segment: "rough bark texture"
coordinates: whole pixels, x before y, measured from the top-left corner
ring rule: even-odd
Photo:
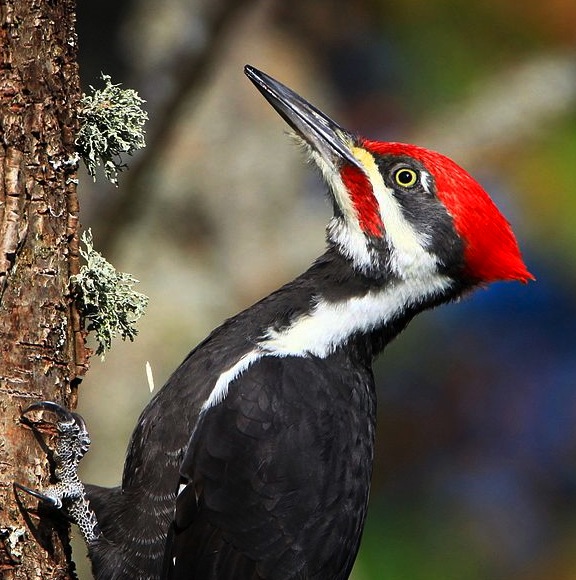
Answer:
[[[74,0],[0,0],[0,410],[0,577],[4,579],[70,578],[68,525],[50,517],[40,517],[35,500],[13,489],[14,480],[36,489],[48,483],[49,466],[44,452],[31,432],[19,423],[20,410],[32,402],[47,399],[75,407],[76,387],[86,368],[87,360],[79,318],[68,292],[68,279],[78,268],[77,238],[78,214],[74,145],[77,103],[80,95],[76,57],[75,4]]]

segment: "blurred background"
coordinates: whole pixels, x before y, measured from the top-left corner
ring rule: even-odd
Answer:
[[[369,517],[353,580],[560,580],[576,578],[576,73],[576,4],[571,0],[467,0],[410,0],[392,3],[381,0],[287,2],[279,0],[104,0],[77,3],[82,85],[102,87],[101,71],[148,101],[147,149],[127,161],[131,169],[120,175],[119,188],[81,176],[82,225],[92,228],[96,247],[117,267],[142,281],[137,288],[151,298],[135,344],[117,342],[103,363],[97,357],[81,387],[79,410],[87,420],[94,444],[82,467],[84,480],[105,485],[118,484],[129,435],[150,396],[144,366],[149,360],[158,389],[191,348],[216,325],[304,270],[324,248],[324,228],[331,214],[321,182],[284,133],[285,125],[242,74],[245,62],[261,68],[299,92],[347,128],[374,139],[416,142],[450,155],[480,180],[512,222],[535,284],[496,284],[460,302],[422,315],[378,360],[378,440]],[[80,543],[76,558],[81,565],[86,551]]]

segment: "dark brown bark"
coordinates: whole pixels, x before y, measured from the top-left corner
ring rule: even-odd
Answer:
[[[41,517],[35,509],[37,501],[13,489],[13,481],[36,488],[47,484],[49,471],[46,455],[30,431],[19,423],[20,410],[32,402],[47,399],[75,407],[77,386],[88,364],[79,318],[68,291],[68,278],[78,270],[78,211],[74,141],[77,126],[76,111],[80,94],[76,56],[75,5],[74,0],[0,0],[0,409],[0,577],[8,579],[39,578],[69,578],[68,525],[50,517]]]

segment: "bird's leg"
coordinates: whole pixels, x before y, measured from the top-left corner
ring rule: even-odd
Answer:
[[[56,429],[57,444],[53,451],[54,473],[55,483],[42,491],[37,491],[17,483],[16,487],[39,499],[52,508],[61,509],[80,529],[85,541],[89,544],[98,539],[101,534],[96,517],[87,500],[84,486],[78,476],[77,471],[79,463],[89,448],[90,440],[85,423],[81,416],[66,409],[58,404],[47,401],[41,401],[28,406],[22,413],[22,418],[24,422],[37,431],[43,430],[40,425],[49,426]],[[56,424],[34,421],[27,414],[33,411],[50,411],[58,417]]]

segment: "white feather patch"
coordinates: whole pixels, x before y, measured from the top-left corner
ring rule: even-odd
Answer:
[[[344,184],[339,171],[335,169],[333,165],[326,162],[319,154],[312,152],[311,156],[321,171],[327,184],[331,189],[337,204],[344,219],[335,217],[328,226],[328,238],[339,248],[343,255],[350,259],[360,271],[367,271],[374,263],[372,254],[368,244],[368,240],[360,225],[356,209],[353,204],[350,193]]]
[[[268,329],[258,344],[258,348],[246,354],[235,364],[219,376],[209,396],[202,406],[201,413],[217,405],[225,399],[228,393],[230,384],[254,363],[266,356],[299,356],[303,357],[312,355],[324,358],[346,343],[350,337],[358,333],[367,333],[390,322],[411,305],[445,291],[452,283],[450,278],[434,274],[428,277],[409,280],[400,280],[377,292],[370,292],[362,297],[356,297],[340,302],[318,301],[309,314],[303,315],[297,319],[288,327],[282,330]]]
[[[154,381],[152,369],[151,365],[149,361],[146,361],[145,367],[146,375],[150,393],[154,391],[155,386]]]
[[[407,281],[402,280],[378,292],[371,292],[362,297],[349,299],[343,302],[331,302],[320,300],[310,314],[301,316],[289,327],[280,331],[269,329],[260,345],[267,353],[277,356],[305,356],[309,354],[325,358],[355,334],[369,332],[391,321],[412,304],[446,290],[451,284],[450,278],[438,275],[425,278]]]
[[[343,255],[352,262],[358,271],[363,272],[367,272],[372,268],[378,257],[374,255],[374,251],[369,247],[367,239],[363,232],[358,232],[346,222],[338,218],[333,218],[330,222],[327,231],[329,240],[335,244]]]
[[[437,262],[435,257],[426,250],[429,244],[429,237],[424,233],[417,231],[404,216],[401,205],[395,197],[393,191],[385,185],[383,178],[372,154],[364,149],[360,148],[352,148],[354,155],[361,161],[372,187],[373,192],[379,205],[381,217],[384,225],[386,240],[390,249],[390,265],[396,275],[404,279],[427,278],[437,270]]]
[[[259,350],[253,350],[241,357],[236,364],[235,364],[219,376],[209,396],[201,408],[201,413],[218,404],[227,396],[230,383],[232,382],[252,364],[257,360],[262,357],[264,353]]]

